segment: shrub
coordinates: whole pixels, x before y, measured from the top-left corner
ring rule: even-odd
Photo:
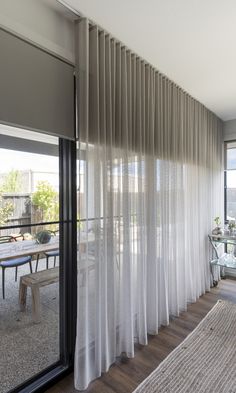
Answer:
[[[58,194],[51,184],[47,180],[38,182],[36,191],[32,195],[31,199],[33,207],[40,213],[40,217],[43,222],[54,221],[59,221],[59,205]],[[52,225],[51,228],[53,231]]]

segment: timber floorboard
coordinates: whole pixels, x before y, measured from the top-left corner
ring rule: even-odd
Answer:
[[[152,372],[169,353],[181,343],[184,339],[198,324],[205,316],[214,305],[218,299],[225,299],[236,303],[236,280],[233,278],[228,278],[223,280],[219,283],[218,287],[212,288],[210,292],[200,297],[196,303],[189,304],[186,312],[182,312],[178,318],[171,319],[170,324],[159,329],[158,335],[154,336],[149,336],[148,346],[135,345],[135,356],[132,360],[125,357],[117,359],[116,363],[110,367],[109,371],[96,380],[92,382],[87,390],[83,391],[85,393],[130,393]],[[71,374],[46,391],[49,393],[74,393],[78,392],[74,388],[73,374]]]

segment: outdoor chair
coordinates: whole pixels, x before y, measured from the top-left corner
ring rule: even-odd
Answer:
[[[25,257],[14,258],[14,257],[8,260],[0,262],[0,266],[2,269],[2,295],[4,300],[5,298],[5,269],[8,268],[14,268],[15,266],[15,281],[17,281],[17,278],[18,266],[21,266],[27,263],[29,263],[30,269],[31,274],[32,272],[32,267],[31,256],[23,256]],[[0,244],[14,242],[16,241],[14,237],[10,236],[0,236]]]
[[[56,265],[56,257],[59,256],[59,249],[54,251],[49,251],[42,254],[45,255],[46,259],[46,269],[50,268],[49,267],[49,259],[50,257],[54,257],[54,268]],[[35,272],[37,272],[39,260],[40,254],[37,255],[37,256]]]
[[[46,258],[46,269],[50,268],[49,267],[49,258],[54,257],[54,268],[56,265],[56,259],[59,255],[59,249],[57,249],[57,250],[45,252],[43,254]],[[40,254],[37,255],[37,256],[35,272],[37,272]],[[52,236],[56,236],[56,234],[60,231],[56,230],[58,231],[48,231],[51,232]]]

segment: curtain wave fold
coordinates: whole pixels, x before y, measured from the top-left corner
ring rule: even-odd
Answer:
[[[222,123],[215,115],[131,51],[96,26],[90,26],[87,19],[81,19],[76,23],[77,53],[76,65],[78,117],[78,180],[79,198],[78,202],[80,218],[78,229],[78,295],[77,338],[75,354],[75,387],[84,390],[91,381],[105,372],[122,352],[133,358],[135,342],[148,344],[148,334],[157,334],[160,326],[168,324],[170,315],[178,316],[181,311],[186,310],[187,304],[194,301],[210,287],[209,254],[207,235],[210,230],[214,216],[219,215],[222,209]]]

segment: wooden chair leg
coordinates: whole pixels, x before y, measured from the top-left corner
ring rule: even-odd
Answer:
[[[18,267],[16,265],[15,272],[15,283],[17,281],[17,277]]]
[[[32,265],[32,261],[29,262],[30,270],[31,275],[33,272]]]
[[[5,268],[2,267],[2,294],[4,300],[5,298]]]
[[[54,256],[54,268],[56,265],[56,256]]]
[[[39,258],[40,254],[37,254],[36,265],[35,271],[36,273],[38,268]]]
[[[49,258],[50,257],[46,256],[46,269],[50,268],[49,267]]]

